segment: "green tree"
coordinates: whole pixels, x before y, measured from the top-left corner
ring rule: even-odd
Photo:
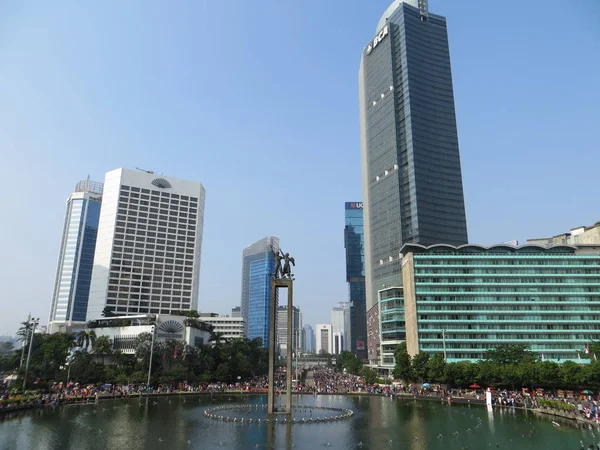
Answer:
[[[372,369],[367,367],[363,367],[361,371],[361,375],[363,379],[366,384],[371,385],[375,383],[377,379],[377,375],[375,371]]]
[[[116,314],[112,311],[114,311],[114,308],[107,306],[105,306],[101,314],[104,318],[116,317]]]
[[[431,381],[433,381],[441,383],[445,381],[445,370],[446,364],[442,354],[436,353],[431,357],[427,363],[427,378]]]
[[[425,381],[428,377],[428,365],[430,358],[429,354],[424,352],[420,352],[412,358],[411,362],[414,376],[417,380],[421,382]]]
[[[76,335],[76,340],[77,346],[87,351],[90,346],[94,347],[96,340],[96,334],[94,330],[83,330],[79,331]]]
[[[496,348],[487,351],[485,360],[498,364],[521,364],[538,360],[537,356],[528,350],[529,346],[522,344],[504,344],[506,345],[501,345]]]
[[[400,343],[397,347],[394,353],[395,362],[394,375],[395,377],[407,382],[413,381],[414,377],[411,362],[411,358],[407,350],[406,343]]]
[[[336,359],[336,364],[340,368],[344,369],[351,374],[358,375],[363,367],[362,364],[356,355],[348,351],[343,351]]]
[[[101,356],[101,361],[104,366],[104,360],[105,356],[111,354],[112,350],[112,341],[106,336],[101,336],[96,339],[93,348],[94,354]]]

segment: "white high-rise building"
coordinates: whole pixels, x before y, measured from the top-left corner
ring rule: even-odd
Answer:
[[[69,332],[76,328],[84,328],[87,314],[88,302],[101,205],[103,188],[102,183],[93,182],[88,179],[78,183],[74,191],[67,199],[67,206],[53,296],[49,315],[48,332]]]
[[[324,352],[331,354],[333,353],[333,341],[332,324],[316,324],[316,353],[318,354]]]
[[[200,183],[167,177],[150,172],[121,169],[117,169],[106,173],[87,314],[87,320],[100,318],[106,306],[119,315],[155,313],[168,314],[172,311],[198,309],[199,279],[205,195],[205,190]]]
[[[350,313],[349,306],[349,302],[339,302],[331,311],[331,319],[333,338],[333,353],[338,354],[348,349],[346,335],[350,331],[347,328]]]
[[[199,320],[208,324],[212,325],[214,329],[212,332],[222,334],[222,339],[240,339],[244,338],[244,322],[242,316],[221,316],[216,313],[199,313]]]

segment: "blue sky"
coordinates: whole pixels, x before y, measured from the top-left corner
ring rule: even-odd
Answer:
[[[128,1],[108,1],[0,2],[0,165],[4,182],[0,197],[1,298],[0,334],[13,333],[29,311],[46,321],[51,300],[66,199],[79,179],[102,180],[104,172],[118,167],[150,169],[170,176],[202,182],[207,190],[201,280],[200,310],[225,313],[240,301],[242,249],[265,235],[279,235],[283,249],[297,258],[295,294],[306,323],[328,322],[330,307],[346,298],[343,239],[344,201],[361,200],[357,75],[361,50],[372,37],[389,0],[339,0]],[[430,0],[430,10],[448,19],[459,136],[470,242],[483,244],[555,234],[600,220],[598,190],[600,103],[600,3],[596,0],[537,0],[519,3]]]

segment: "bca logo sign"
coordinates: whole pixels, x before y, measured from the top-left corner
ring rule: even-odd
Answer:
[[[371,53],[376,46],[388,35],[388,26],[386,25],[376,36],[373,40],[373,41],[369,43],[366,49],[366,53],[367,55]]]

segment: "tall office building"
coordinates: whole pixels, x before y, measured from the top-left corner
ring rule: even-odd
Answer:
[[[270,311],[269,306],[271,291],[271,284],[270,280],[276,265],[274,253],[279,251],[279,238],[271,236],[267,236],[243,250],[241,313],[247,328],[246,333],[248,339],[261,338],[264,346],[268,348],[269,342],[269,329]]]
[[[121,315],[152,313],[168,314],[175,310],[198,310],[199,276],[204,213],[205,191],[200,183],[181,180],[144,171],[117,169],[106,173],[87,315],[88,320],[99,318],[106,306]]]
[[[363,202],[345,202],[345,218],[344,241],[346,253],[346,276],[348,287],[350,309],[349,314],[349,325],[347,332],[346,349],[355,354],[359,359],[363,360],[367,359],[366,344],[367,339],[366,320],[366,305],[364,252]]]
[[[350,314],[348,302],[340,302],[331,309],[331,321],[333,341],[333,353],[338,354],[347,349],[346,344],[347,327],[348,325]]]
[[[285,306],[279,306],[277,312],[277,320],[276,341],[281,354],[287,350],[287,339],[288,325],[287,320],[288,308],[286,304]],[[298,307],[294,306],[292,310],[292,348],[294,352],[298,347],[299,341],[300,319],[301,312]]]
[[[103,185],[88,179],[77,184],[75,190],[68,198],[57,270],[48,326],[48,333],[71,331],[73,327],[81,327],[85,325],[92,272],[101,206]]]
[[[316,324],[316,354],[324,353],[333,354],[333,341],[332,324]]]
[[[237,307],[233,307],[231,311],[231,316],[234,317],[241,317],[241,307],[239,306],[235,306]]]
[[[374,36],[363,49],[359,72],[359,91],[365,225],[365,262],[367,315],[376,316],[377,292],[387,287],[401,285],[400,264],[402,246],[407,243],[430,245],[441,243],[459,245],[467,243],[467,232],[446,21],[444,17],[428,12],[427,0],[394,0],[381,17]]]
[[[314,330],[311,325],[305,325],[302,329],[302,348],[304,352],[311,353],[315,352],[316,343],[316,339]]]

